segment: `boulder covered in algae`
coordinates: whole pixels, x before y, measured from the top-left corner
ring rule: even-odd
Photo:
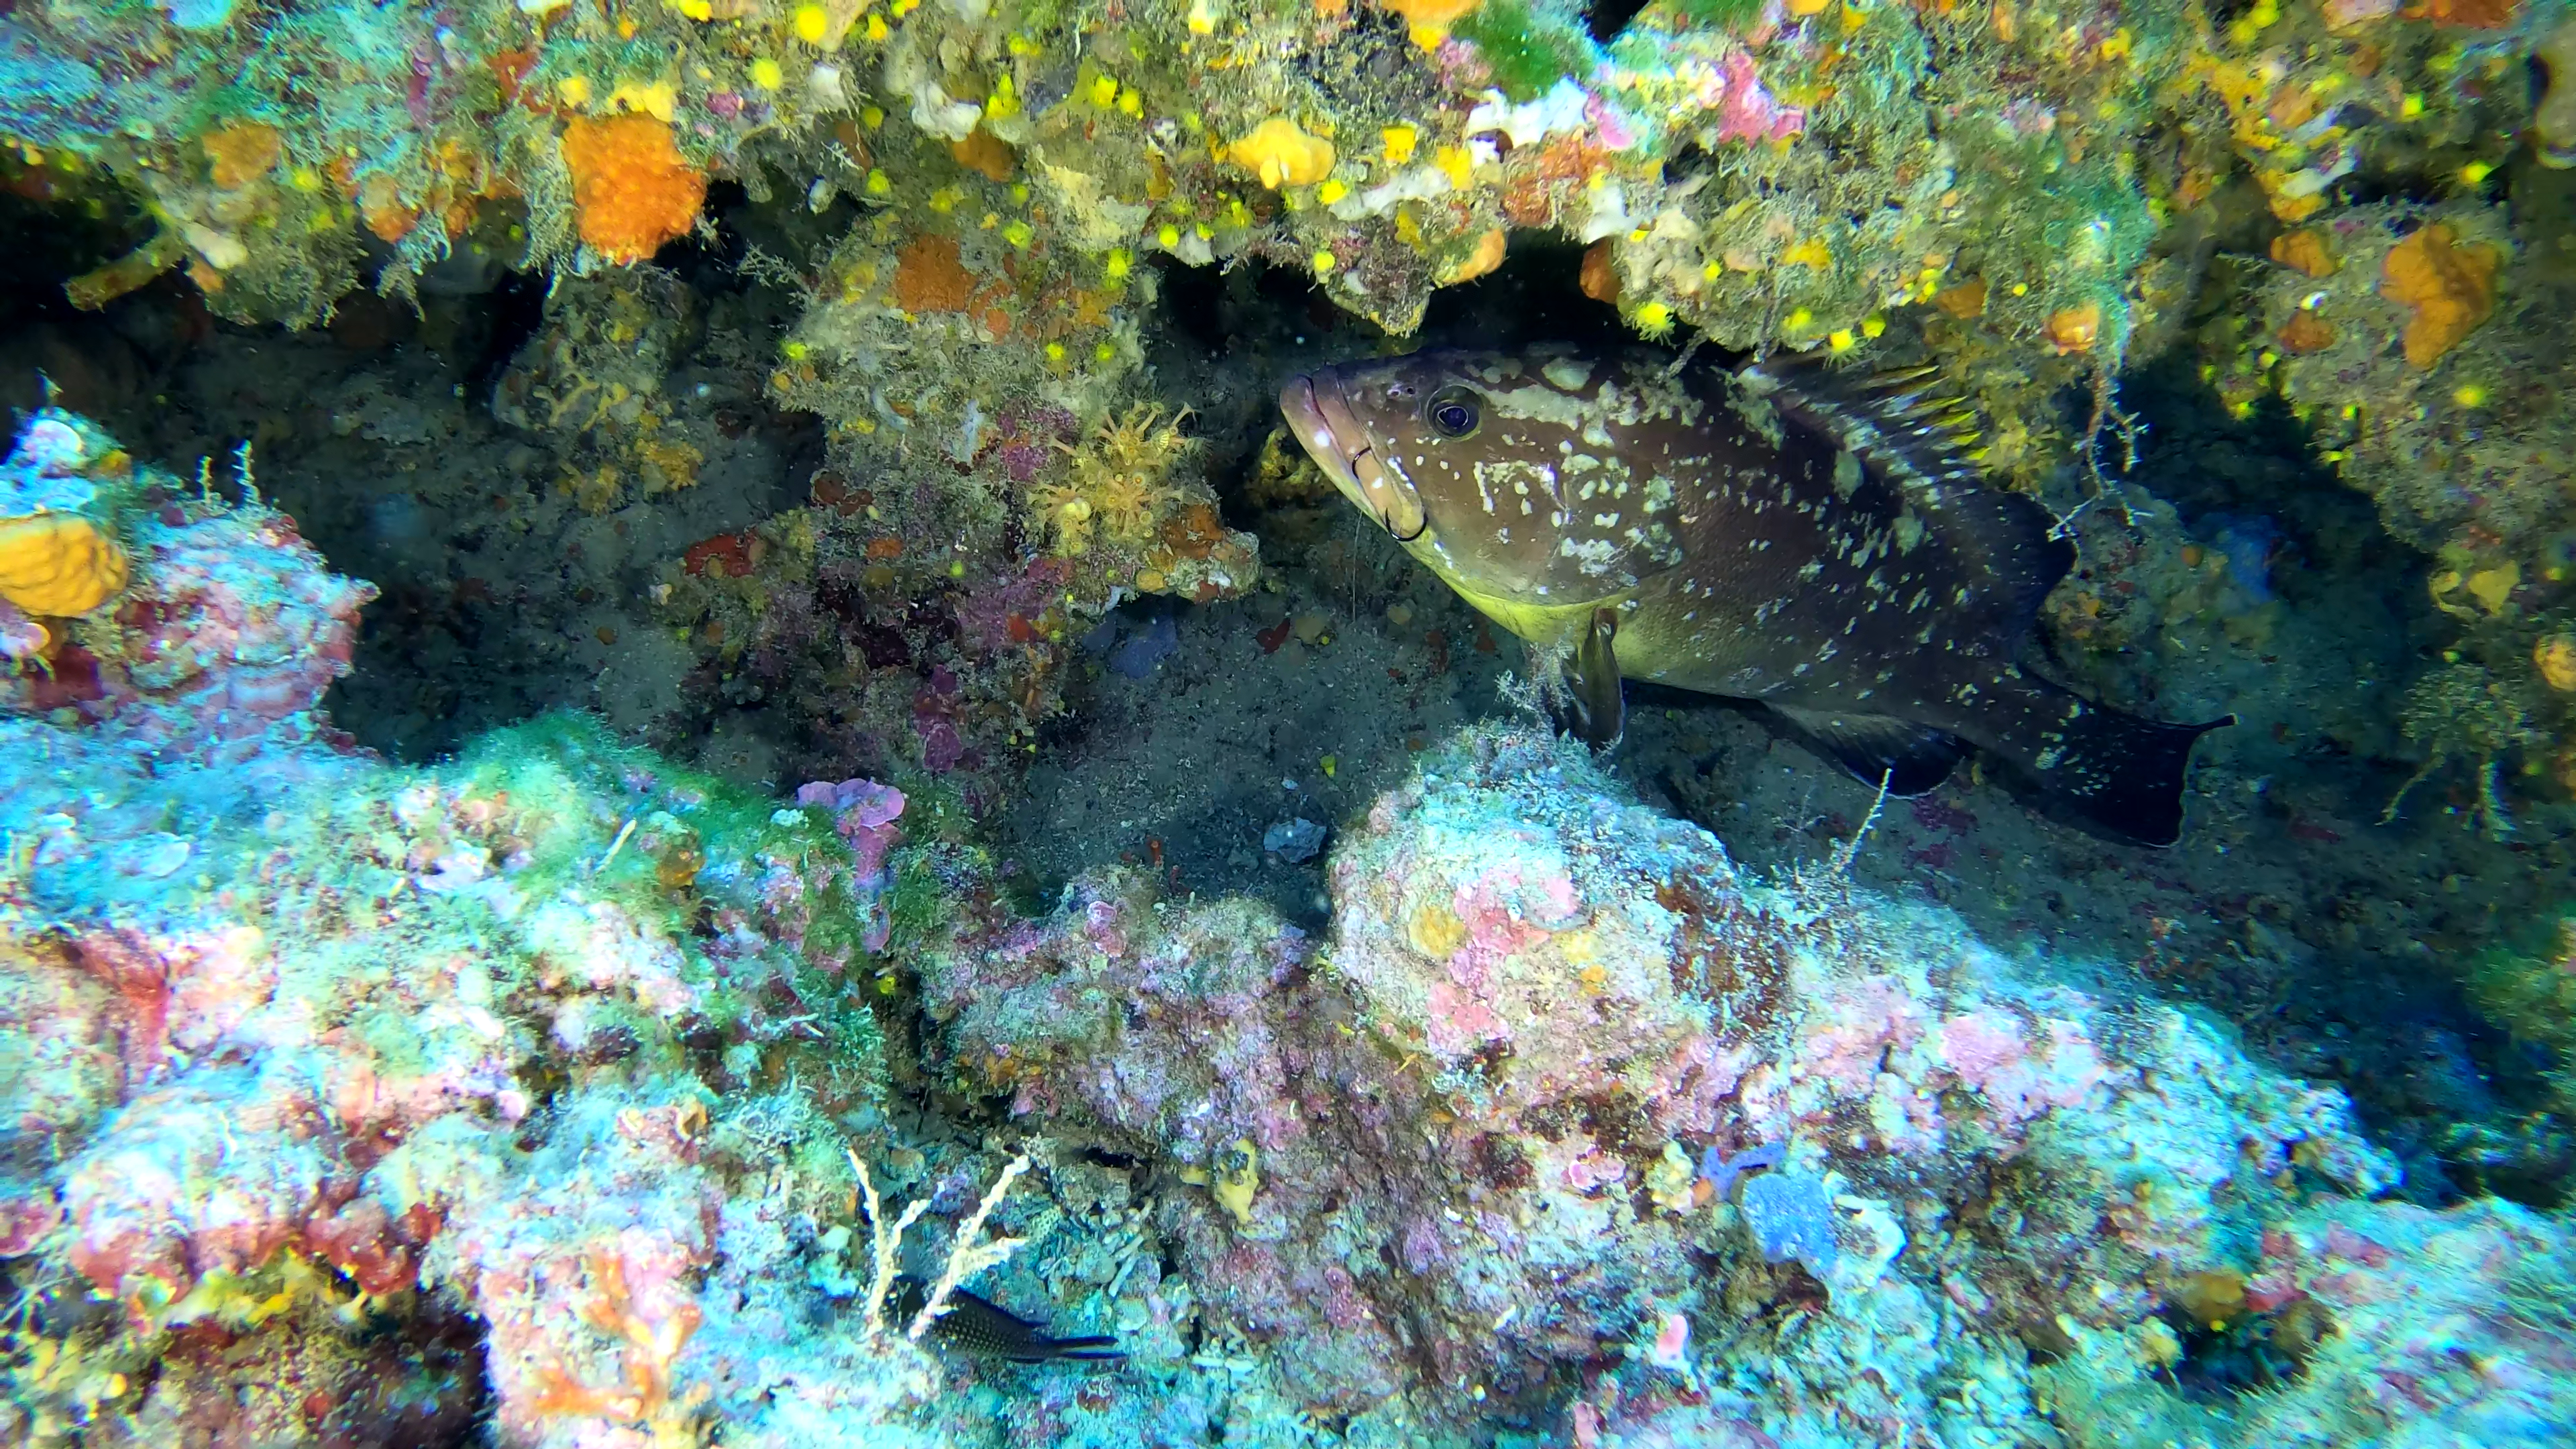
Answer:
[[[1243,902],[1166,902],[1134,874],[1078,882],[1045,922],[999,922],[924,964],[924,990],[960,1084],[1010,1092],[1013,1113],[1099,1151],[1164,1161],[1178,1184],[1156,1207],[1205,1322],[1287,1403],[1409,1442],[1470,1442],[1504,1424],[1545,1424],[1583,1444],[1802,1444],[2119,1442],[2141,1428],[2189,1424],[2204,1442],[2397,1443],[2462,1432],[2543,1440],[2576,1424],[2568,1323],[2532,1296],[2576,1267],[2563,1223],[2494,1202],[2439,1213],[2383,1201],[2399,1173],[2353,1129],[2344,1099],[2250,1063],[2217,1027],[2069,962],[1999,956],[1944,913],[1858,893],[1830,868],[1771,883],[1745,876],[1708,834],[1637,805],[1571,746],[1488,726],[1437,750],[1336,847],[1332,929],[1311,940]],[[2421,1387],[2432,1366],[2398,1351],[2415,1300],[2492,1366]]]

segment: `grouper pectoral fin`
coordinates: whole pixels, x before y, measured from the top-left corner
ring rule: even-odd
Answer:
[[[1787,733],[1816,753],[1840,765],[1858,779],[1874,787],[1885,781],[1890,794],[1901,798],[1923,794],[1940,785],[1969,750],[1965,742],[1941,730],[1890,716],[1797,708],[1774,703],[1769,707]]]
[[[1581,715],[1580,736],[1596,748],[1605,748],[1616,741],[1624,730],[1624,699],[1622,682],[1614,646],[1617,624],[1617,612],[1608,608],[1597,608],[1574,653],[1570,668],[1574,698]]]
[[[2092,833],[2126,843],[2165,848],[2179,840],[2183,819],[2183,794],[2191,749],[2203,734],[2237,723],[2233,714],[2199,724],[2174,724],[2140,718],[2083,698],[2041,677],[2014,668],[2003,670],[1973,693],[1974,723],[1961,723],[1961,730],[2004,765],[2006,775],[2038,796],[2038,803]]]
[[[1543,698],[1560,731],[1574,735],[1596,749],[1605,749],[1616,743],[1624,727],[1624,698],[1614,644],[1617,627],[1617,611],[1607,607],[1595,609],[1568,649],[1561,645],[1552,650],[1533,645],[1530,660]]]

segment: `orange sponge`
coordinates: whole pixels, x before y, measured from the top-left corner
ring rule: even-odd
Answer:
[[[123,591],[129,574],[124,550],[92,521],[76,514],[46,513],[0,520],[0,597],[32,616],[72,616],[86,613]]]
[[[2429,223],[2392,248],[2384,259],[2379,295],[2414,312],[2401,337],[2405,359],[2416,368],[2425,370],[2491,315],[2496,295],[2495,277],[2505,256],[2499,247],[2476,244],[2458,246],[2455,232],[2447,224]]]
[[[611,260],[626,262],[648,259],[662,244],[689,231],[704,200],[707,178],[680,155],[669,124],[650,115],[571,119],[562,138],[562,153],[573,180],[578,230],[583,241]]]

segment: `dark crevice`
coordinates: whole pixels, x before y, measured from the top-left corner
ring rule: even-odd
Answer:
[[[1618,37],[1645,7],[1648,0],[1594,0],[1585,11],[1586,27],[1596,42],[1607,44]]]

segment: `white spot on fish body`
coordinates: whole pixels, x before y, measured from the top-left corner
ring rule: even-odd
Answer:
[[[1540,370],[1545,379],[1564,391],[1575,392],[1581,389],[1589,382],[1592,369],[1592,363],[1570,358],[1558,358],[1545,363]]]

